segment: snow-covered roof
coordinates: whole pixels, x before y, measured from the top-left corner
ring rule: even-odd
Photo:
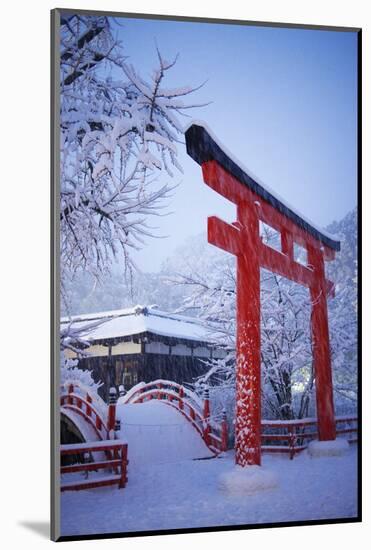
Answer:
[[[218,162],[221,166],[263,199],[314,237],[325,245],[337,251],[340,251],[340,242],[336,235],[333,235],[318,227],[312,222],[265,184],[264,184],[249,170],[229,151],[225,145],[221,143],[206,124],[202,121],[193,120],[185,129],[185,135],[187,151],[190,156],[200,165],[207,161],[214,160]]]
[[[71,323],[72,323],[74,330],[82,329],[80,336],[86,340],[93,341],[125,337],[145,333],[151,333],[167,337],[204,342],[209,342],[212,340],[209,328],[199,320],[184,316],[174,314],[170,314],[151,307],[136,306],[132,308],[88,314],[61,318],[61,324],[62,328]]]

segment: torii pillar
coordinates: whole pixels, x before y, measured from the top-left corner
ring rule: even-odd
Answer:
[[[205,184],[237,205],[237,221],[231,225],[215,217],[208,217],[208,242],[237,256],[237,323],[236,416],[235,435],[236,463],[242,466],[261,464],[261,374],[260,297],[260,268],[268,269],[309,288],[312,303],[311,326],[313,358],[316,386],[316,397],[319,440],[326,442],[336,438],[327,307],[327,294],[334,294],[333,284],[325,277],[324,260],[334,260],[336,250],[340,250],[340,243],[316,228],[258,183],[228,156],[204,126],[192,124],[185,133],[188,154],[201,165]],[[264,244],[260,238],[259,219],[281,233],[281,252]],[[294,241],[307,250],[307,266],[295,262],[293,251]]]

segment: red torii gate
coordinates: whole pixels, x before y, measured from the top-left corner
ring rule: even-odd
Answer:
[[[260,267],[265,268],[309,288],[312,303],[311,324],[313,359],[316,384],[316,394],[319,440],[332,440],[336,439],[327,306],[327,294],[334,295],[334,286],[325,276],[324,260],[334,260],[336,251],[340,250],[340,243],[314,227],[263,187],[244,171],[228,156],[204,127],[198,124],[192,124],[185,133],[188,154],[201,166],[205,184],[237,205],[237,221],[231,225],[216,217],[208,217],[208,242],[237,256],[237,342],[236,399],[236,463],[242,466],[261,463],[261,419],[260,308]],[[259,220],[274,228],[281,236],[281,252],[264,244],[260,238]],[[307,249],[307,266],[302,265],[294,260],[294,242]]]

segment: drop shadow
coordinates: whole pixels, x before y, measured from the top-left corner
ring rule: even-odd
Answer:
[[[18,524],[20,526],[30,530],[37,534],[43,538],[51,539],[50,538],[50,523],[45,521],[19,521]]]

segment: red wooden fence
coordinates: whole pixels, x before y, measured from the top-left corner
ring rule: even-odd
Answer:
[[[307,448],[307,446],[310,440],[318,439],[317,419],[299,419],[301,420],[283,421],[276,421],[262,420],[262,431],[261,436],[263,441],[262,450],[266,452],[279,452],[288,453],[291,459],[298,453]],[[336,435],[344,435],[347,434],[348,442],[356,442],[357,438],[353,436],[357,433],[357,416],[339,416],[335,418],[336,426]]]
[[[81,454],[83,461],[88,454],[91,458],[91,453],[104,452],[108,459],[101,461],[91,461],[64,466],[61,466],[61,474],[65,475],[80,472],[85,472],[86,480],[74,479],[70,481],[63,481],[61,484],[61,491],[72,490],[78,490],[101,487],[117,484],[119,488],[124,488],[127,481],[127,466],[128,462],[127,455],[127,443],[119,440],[108,440],[76,444],[60,445],[61,456]],[[99,470],[108,470],[110,474],[99,477],[89,477],[89,472],[96,472]]]
[[[74,411],[93,427],[98,437],[102,440],[107,439],[108,435],[108,426],[104,421],[100,413],[93,404],[91,396],[87,393],[86,397],[74,391],[79,389],[75,388],[73,384],[69,385],[68,392],[61,395],[60,402],[61,410],[66,409]]]

